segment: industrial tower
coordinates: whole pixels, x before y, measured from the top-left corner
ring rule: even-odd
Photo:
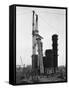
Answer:
[[[58,35],[56,34],[55,33],[52,37],[53,45],[52,43],[53,55],[54,65],[54,69],[56,69],[58,66]],[[55,71],[56,70],[54,70],[54,71]]]
[[[36,12],[33,11],[33,19],[32,28],[33,26],[32,31],[32,38],[33,42],[32,40],[33,44],[33,47],[32,45],[33,49],[32,62],[32,69],[37,69],[41,72],[39,73],[42,74],[44,73],[43,61],[43,58],[42,45],[41,39],[44,39],[39,35],[38,26],[38,15],[34,13]],[[35,18],[36,16],[36,20]]]

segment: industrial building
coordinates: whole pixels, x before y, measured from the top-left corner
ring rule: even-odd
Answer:
[[[58,51],[57,47],[58,47],[57,41],[58,39],[58,35],[54,34],[52,37],[52,49],[49,49],[45,51],[45,56],[43,58],[44,71],[45,73],[45,69],[50,68],[52,68],[54,73],[55,71],[56,73],[56,69],[58,66]]]
[[[43,44],[41,40],[44,38],[40,35],[39,36],[38,25],[38,15],[34,13],[36,12],[33,11],[33,17],[32,28],[33,26],[32,31],[32,37],[33,43],[32,50],[33,48],[32,57],[32,69],[35,70],[36,70],[36,69],[40,71],[40,74],[44,74],[46,72],[50,72],[48,71],[52,69],[52,72],[55,72],[57,67],[58,67],[58,52],[57,49],[58,51],[57,47],[58,43],[57,45],[58,40],[57,42],[58,38],[58,35],[54,34],[52,37],[52,49],[45,50],[45,56],[43,56]],[[35,18],[36,16],[36,20],[34,20]]]

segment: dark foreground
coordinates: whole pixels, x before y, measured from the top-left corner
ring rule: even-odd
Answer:
[[[52,73],[48,74],[47,73],[43,75],[37,75],[39,74],[34,75],[30,72],[32,71],[26,68],[22,68],[18,70],[17,68],[16,75],[16,83],[19,84],[25,83],[23,84],[29,83],[33,83],[31,84],[35,83],[48,82],[59,82],[66,81],[66,71],[65,67],[59,67],[57,72],[56,73]]]

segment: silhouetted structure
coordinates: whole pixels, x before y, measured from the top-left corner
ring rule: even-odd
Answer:
[[[48,67],[53,67],[53,51],[50,49],[45,51],[45,56],[43,58],[44,61],[42,61],[46,63],[44,63],[45,65],[43,66]]]
[[[52,41],[53,41],[52,45],[52,49],[49,49],[45,51],[45,56],[43,58],[44,71],[45,73],[45,69],[49,68],[53,68],[55,73],[57,66],[58,68],[58,52],[57,48],[58,44],[57,45],[58,35],[54,34],[52,37]]]
[[[38,55],[32,55],[32,68],[33,70],[38,68]]]
[[[54,67],[58,67],[58,48],[57,50],[58,45],[57,41],[58,39],[58,35],[56,34],[55,33],[52,37],[53,45],[52,43],[53,54],[54,66]]]
[[[54,67],[53,54],[53,50],[49,49],[45,51],[45,56],[43,58],[44,69],[44,73],[46,69],[49,68],[53,68]]]

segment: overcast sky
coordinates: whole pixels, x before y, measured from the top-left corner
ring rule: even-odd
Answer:
[[[43,56],[45,51],[47,49],[52,49],[52,35],[54,34],[58,34],[58,63],[59,67],[61,65],[65,65],[66,63],[66,55],[65,57],[66,51],[65,53],[66,49],[66,35],[65,37],[66,33],[66,11],[63,9],[57,9],[43,8],[39,8],[23,7],[16,7],[16,64],[18,65],[22,65],[22,63],[23,61],[23,64],[27,65],[32,64],[32,57],[31,59],[32,53],[32,10],[36,11],[34,12],[38,14],[38,27],[39,33],[44,39],[42,40],[43,44]],[[22,61],[21,63],[20,55],[22,59]]]

